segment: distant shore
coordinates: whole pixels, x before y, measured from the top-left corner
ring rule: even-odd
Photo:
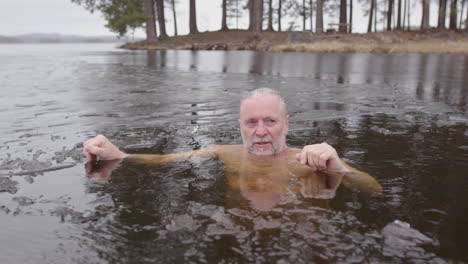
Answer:
[[[259,37],[255,37],[252,32],[244,30],[231,30],[227,31],[207,32],[197,34],[172,37],[156,42],[141,41],[123,44],[121,48],[136,50],[167,50],[171,49],[198,50],[250,50],[280,52],[304,52],[337,53],[430,53],[453,54],[468,54],[468,35],[461,33],[449,31],[431,31],[423,32],[415,31],[411,32],[401,31],[384,32],[365,34],[348,34],[332,33],[316,34],[308,32],[263,32]]]

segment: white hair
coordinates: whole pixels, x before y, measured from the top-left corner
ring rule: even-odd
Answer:
[[[280,107],[283,114],[286,116],[288,115],[287,111],[287,107],[285,102],[283,98],[279,92],[273,89],[265,87],[261,87],[263,88],[258,88],[247,93],[243,96],[241,100],[241,105],[244,100],[251,99],[258,96],[269,95],[273,95],[278,97],[280,103]]]

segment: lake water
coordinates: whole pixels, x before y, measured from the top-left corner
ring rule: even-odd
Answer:
[[[63,45],[0,45],[0,224],[0,263],[229,263],[248,262],[263,263],[408,262],[427,263],[468,262],[468,117],[467,113],[468,57],[457,55],[417,55],[266,53],[246,51],[167,51],[153,52],[120,50],[109,44]],[[102,133],[129,153],[174,153],[219,144],[240,144],[241,140],[238,128],[238,102],[243,92],[264,86],[278,89],[286,99],[290,114],[289,145],[297,147],[325,141],[334,146],[343,160],[376,178],[384,189],[383,194],[374,194],[339,186],[333,199],[317,199],[295,193],[272,205],[269,210],[258,210],[244,192],[233,189],[224,176],[223,164],[218,160],[202,159],[159,166],[123,162],[106,177],[106,172],[117,164],[103,163],[91,168],[105,176],[89,179],[81,153],[81,141]]]

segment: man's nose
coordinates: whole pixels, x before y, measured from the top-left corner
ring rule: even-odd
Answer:
[[[264,124],[262,123],[264,122],[260,122],[257,126],[256,130],[255,131],[255,135],[259,137],[263,137],[267,135],[267,130]]]

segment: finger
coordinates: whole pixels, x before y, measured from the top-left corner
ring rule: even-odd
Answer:
[[[90,177],[90,175],[92,171],[93,167],[93,164],[91,162],[87,162],[85,165],[85,169],[86,171],[87,177]]]
[[[91,154],[87,153],[89,152],[84,152],[84,154],[86,158],[87,161],[89,161],[87,162],[92,161],[93,158],[92,158]]]
[[[86,150],[84,147],[82,152],[85,157],[87,161],[91,161],[93,158],[91,154],[87,151]]]
[[[314,162],[315,166],[319,169],[323,169],[321,167],[321,156],[323,152],[322,150],[316,150],[318,151],[314,152],[313,159],[314,157]]]
[[[90,154],[95,155],[101,157],[104,153],[105,149],[102,148],[94,145],[90,145],[92,146],[88,146],[86,149]]]
[[[300,159],[300,163],[304,165],[307,165],[307,153],[305,149],[303,150],[302,150]]]
[[[85,146],[88,145],[92,145],[94,141],[95,142],[96,141],[96,137],[94,137],[89,139],[85,141],[84,141],[83,145]]]
[[[317,151],[309,151],[307,156],[308,158],[307,162],[308,162],[309,165],[312,165],[317,168],[318,166],[317,160],[318,156],[316,152]]]
[[[326,169],[327,169],[327,163],[331,155],[332,154],[328,151],[326,152],[322,152],[324,153],[320,154],[318,162],[319,168],[323,170]]]
[[[309,152],[306,156],[307,158],[306,164],[314,171],[317,171],[317,167],[313,159],[313,155],[315,154]]]

